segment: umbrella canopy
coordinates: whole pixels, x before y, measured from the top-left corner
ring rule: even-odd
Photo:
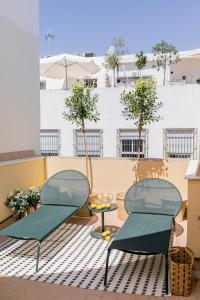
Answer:
[[[93,60],[86,58],[74,55],[64,54],[56,56],[41,59],[40,62],[40,75],[46,77],[57,79],[65,79],[66,81],[66,88],[67,86],[67,79],[70,78],[74,78],[78,79],[79,78],[97,73],[99,71],[99,67],[95,64]]]

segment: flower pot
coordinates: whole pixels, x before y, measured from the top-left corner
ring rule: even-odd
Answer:
[[[34,212],[35,211],[34,207],[30,207],[27,209],[27,213],[28,215]]]
[[[124,202],[125,192],[120,192],[116,194],[116,199],[118,210],[117,209],[118,217],[119,219],[124,221],[125,220],[127,219],[128,215],[126,211],[124,206]]]
[[[89,211],[88,206],[95,201],[98,195],[98,193],[94,192],[91,193],[93,194],[90,194],[86,203],[75,215],[75,216],[80,217],[89,217],[91,216],[91,212]]]
[[[28,213],[27,210],[26,211],[18,212],[17,213],[17,219],[21,219],[25,217],[25,215],[26,217]]]
[[[175,221],[178,222],[182,221],[183,220],[185,215],[187,211],[187,200],[183,200],[181,205],[181,209],[177,216],[176,215]]]

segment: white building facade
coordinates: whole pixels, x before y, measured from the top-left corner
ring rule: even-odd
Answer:
[[[167,67],[166,72],[166,83],[171,85],[176,84],[195,84],[197,80],[200,76],[200,49],[196,49],[191,51],[183,51],[179,53],[179,60],[177,64],[173,64]],[[90,58],[94,61],[99,68],[99,71],[94,75],[83,78],[71,79],[69,77],[69,87],[72,87],[73,84],[77,79],[87,84],[88,81],[95,81],[96,87],[100,88],[113,86],[113,74],[112,70],[107,70],[104,65],[105,61],[105,56],[95,56]],[[138,70],[136,64],[136,56],[133,54],[130,54],[121,56],[121,62],[118,76],[116,81],[116,85],[119,86],[125,85],[128,86],[135,82],[138,78]],[[153,67],[155,64],[155,57],[151,54],[146,54],[147,58],[147,63],[143,70],[142,69],[141,76],[144,78],[153,77],[158,85],[163,85],[163,81],[164,73],[162,68],[159,70]],[[65,84],[64,80],[59,80],[41,77],[41,89],[65,89]]]
[[[0,89],[1,93],[0,98],[1,107],[0,114],[0,134],[1,138],[0,149],[0,153],[19,152],[32,150],[36,154],[40,153],[39,135],[40,125],[39,77],[39,64],[38,60],[39,56],[39,0],[21,0],[19,1],[7,0],[1,1],[0,12],[0,26],[1,54],[0,58],[1,72]]]
[[[161,158],[165,157],[178,158],[199,158],[200,113],[200,86],[197,84],[186,84],[184,85],[177,85],[157,86],[158,96],[158,100],[163,102],[163,107],[160,111],[162,118],[158,123],[152,124],[146,128],[142,136],[141,157],[148,158]],[[94,92],[98,94],[98,109],[100,113],[100,119],[97,123],[87,122],[86,127],[88,130],[89,155],[93,156],[116,157],[130,157],[135,158],[138,148],[138,134],[133,121],[125,121],[121,113],[123,108],[120,99],[121,92],[129,87],[112,87],[110,88],[97,88]],[[65,98],[70,94],[70,91],[62,90],[47,90],[41,92],[41,129],[43,129],[41,142],[42,154],[47,155],[78,156],[84,156],[83,141],[81,134],[74,125],[64,119],[63,116]]]

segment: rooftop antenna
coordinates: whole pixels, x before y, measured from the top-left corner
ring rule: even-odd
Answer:
[[[51,56],[50,55],[50,47],[51,41],[54,41],[52,40],[56,37],[55,36],[51,30],[46,34],[45,33],[45,37],[47,42],[47,57]]]

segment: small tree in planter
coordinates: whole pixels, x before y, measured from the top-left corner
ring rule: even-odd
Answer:
[[[138,77],[141,77],[141,73],[145,66],[146,66],[147,62],[147,56],[142,52],[144,51],[139,51],[141,52],[136,53],[136,61],[135,63],[138,69]]]
[[[120,64],[120,60],[121,56],[127,53],[128,53],[128,51],[125,47],[125,43],[123,37],[118,37],[120,38],[114,38],[112,46],[109,48],[105,55],[105,59],[104,66],[108,69],[112,70],[113,72],[113,86],[116,86],[116,77],[115,72],[117,75],[117,80],[118,78]]]
[[[86,132],[85,125],[85,121],[87,120],[97,122],[99,119],[100,114],[97,110],[97,106],[98,96],[97,94],[92,94],[92,87],[84,87],[82,84],[78,83],[73,86],[72,93],[73,94],[66,98],[65,103],[66,109],[63,114],[65,119],[71,122],[76,124],[79,128],[80,127],[83,133],[84,143],[84,150],[86,158],[86,174],[89,179],[89,165],[88,152]],[[92,187],[89,188],[91,188],[90,192],[92,191]]]
[[[179,58],[178,51],[174,45],[173,44],[169,44],[166,42],[162,40],[159,44],[158,42],[154,47],[153,45],[152,51],[155,57],[155,62],[153,65],[154,68],[158,68],[157,69],[159,72],[160,68],[163,68],[164,74],[163,81],[163,85],[165,85],[166,79],[166,72],[167,66],[172,65],[170,64],[175,64],[180,60]]]
[[[121,95],[121,102],[124,107],[122,113],[123,117],[127,120],[134,120],[134,124],[137,128],[138,132],[138,152],[137,156],[138,160],[140,159],[141,147],[141,134],[144,127],[154,122],[158,122],[161,118],[159,114],[158,115],[158,110],[162,107],[162,103],[157,101],[157,94],[155,81],[151,78],[145,79],[147,80],[141,79],[137,80],[132,91],[123,91]],[[136,172],[137,176],[138,169]]]
[[[113,74],[113,85],[115,88],[116,84],[116,80],[115,76],[116,77],[115,73],[117,68],[119,64],[119,60],[118,56],[114,53],[113,53],[110,51],[108,51],[105,56],[105,61],[104,66],[105,64],[106,69],[111,70],[112,70]]]

